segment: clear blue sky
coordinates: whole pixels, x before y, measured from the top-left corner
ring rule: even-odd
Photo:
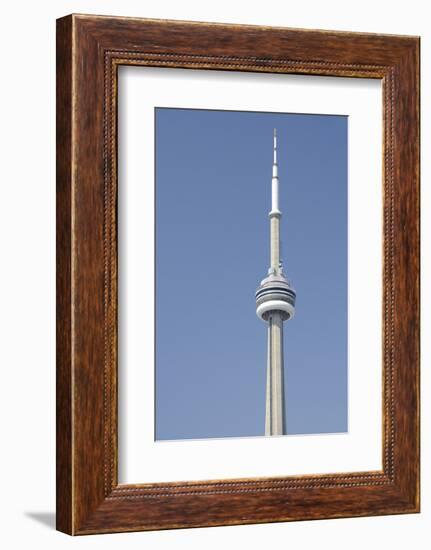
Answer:
[[[254,293],[269,265],[269,221],[273,127],[278,130],[282,252],[285,270],[297,292],[296,316],[286,324],[284,336],[287,433],[292,434],[344,432],[347,428],[347,116],[335,116],[173,109],[157,108],[156,115],[156,439],[169,439],[264,435],[267,326],[256,317]]]

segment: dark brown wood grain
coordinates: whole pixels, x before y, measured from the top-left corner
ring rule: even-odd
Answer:
[[[56,411],[56,436],[57,440],[56,455],[57,470],[56,489],[57,529],[68,533],[72,533],[72,404],[72,349],[71,344],[72,334],[71,315],[72,301],[71,270],[72,252],[71,248],[72,220],[71,188],[72,174],[72,122],[71,117],[72,95],[72,28],[67,18],[57,21],[57,85],[56,89],[57,113],[56,145],[57,149],[56,176],[57,181],[56,204],[57,217],[56,244],[57,275],[56,284],[56,340],[57,344]]]
[[[70,534],[78,534],[296,520],[415,512],[419,510],[419,87],[419,38],[413,37],[231,25],[72,15],[58,20],[57,25],[57,529]],[[117,468],[117,237],[116,233],[117,167],[117,67],[122,64],[256,72],[377,78],[383,81],[384,126],[383,193],[384,197],[383,323],[383,471],[371,472],[197,482],[118,485]]]

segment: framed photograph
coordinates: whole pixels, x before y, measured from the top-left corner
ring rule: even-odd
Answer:
[[[57,529],[72,535],[99,533],[419,512],[419,37],[75,15],[57,20]]]

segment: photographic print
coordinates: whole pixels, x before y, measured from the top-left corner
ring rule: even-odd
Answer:
[[[348,116],[337,115],[167,108],[155,108],[155,440],[167,440],[347,433],[348,429],[348,311],[347,294],[348,260],[347,162]]]

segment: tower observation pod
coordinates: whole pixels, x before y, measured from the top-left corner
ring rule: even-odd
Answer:
[[[283,324],[294,316],[295,308],[296,293],[284,274],[280,254],[280,223],[282,214],[279,208],[279,184],[277,154],[277,134],[274,128],[274,141],[271,195],[272,200],[269,214],[270,224],[270,265],[267,277],[262,280],[256,292],[256,312],[258,317],[268,324],[266,392],[265,435],[282,435],[286,433],[285,395],[284,386]]]

